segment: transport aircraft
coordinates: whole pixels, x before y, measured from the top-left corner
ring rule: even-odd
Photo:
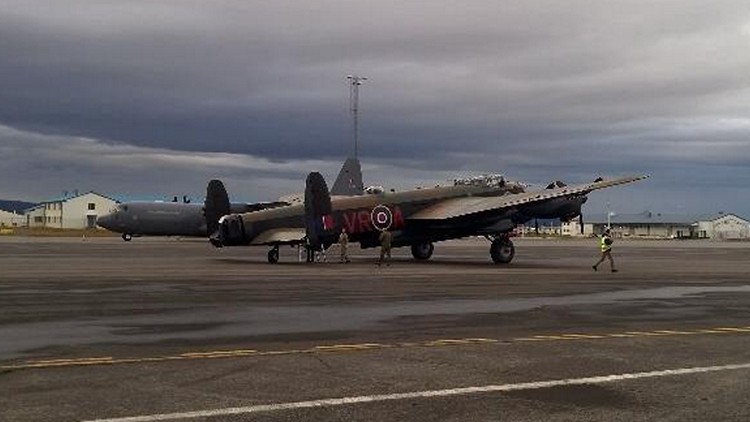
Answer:
[[[169,236],[206,237],[215,231],[218,218],[222,216],[206,213],[206,203],[188,203],[184,199],[183,202],[151,202],[145,201],[129,202],[118,204],[113,211],[97,218],[97,224],[106,229],[122,234],[123,240],[129,241],[138,236]],[[301,200],[303,195],[290,195],[277,201],[256,203],[230,203],[223,183],[215,179],[210,190],[214,192],[222,192],[226,202],[222,205],[225,214],[234,213],[244,213],[293,205]],[[355,158],[348,158],[343,165],[332,190],[333,194],[345,196],[359,195],[363,193],[363,186],[360,162]]]
[[[214,246],[261,245],[271,246],[267,259],[271,263],[279,262],[279,245],[309,245],[315,249],[326,248],[335,243],[342,229],[346,229],[351,241],[360,243],[361,248],[377,247],[380,230],[391,230],[393,247],[409,246],[414,259],[425,260],[431,258],[435,242],[471,236],[485,236],[490,242],[490,256],[493,262],[500,264],[510,263],[515,255],[515,248],[510,236],[515,227],[532,219],[558,218],[566,222],[581,215],[581,208],[590,192],[640,180],[649,176],[631,176],[605,180],[598,177],[594,182],[575,186],[568,186],[561,182],[553,182],[544,189],[528,190],[526,185],[509,181],[499,175],[482,176],[468,179],[458,179],[450,186],[419,189],[401,192],[387,192],[381,189],[357,196],[338,196],[329,194],[325,180],[318,172],[312,172],[307,177],[303,203],[242,213],[232,213],[225,192],[209,183],[206,202],[206,216],[220,216],[216,228],[208,238]]]

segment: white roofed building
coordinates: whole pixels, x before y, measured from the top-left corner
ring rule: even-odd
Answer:
[[[95,192],[91,191],[86,193],[60,199],[46,201],[25,211],[26,221],[29,227],[39,227],[63,229],[75,229],[96,228],[96,217],[108,213],[114,208],[118,201]]]
[[[720,213],[711,217],[697,221],[696,225],[698,235],[708,238],[718,240],[731,240],[750,239],[750,221],[744,219],[734,214],[728,213]]]
[[[734,214],[728,213],[721,213],[710,215],[698,215],[658,213],[648,212],[633,214],[627,214],[611,213],[608,219],[607,214],[597,215],[584,215],[584,222],[583,235],[588,236],[601,233],[609,223],[614,235],[620,237],[677,238],[689,238],[723,240],[729,240],[750,239],[750,222]],[[576,218],[569,223],[563,223],[563,235],[580,236],[582,231]]]
[[[11,227],[21,227],[26,225],[26,218],[23,214],[19,214],[14,212],[9,212],[4,210],[0,210],[0,228]]]

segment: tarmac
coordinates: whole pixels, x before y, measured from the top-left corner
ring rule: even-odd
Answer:
[[[613,255],[620,272],[611,273],[606,262],[595,273],[590,266],[598,259],[596,240],[516,239],[516,257],[510,265],[491,264],[488,241],[476,239],[436,244],[434,257],[426,262],[414,262],[406,248],[396,249],[391,266],[376,267],[377,250],[351,247],[352,263],[339,265],[335,245],[327,263],[299,264],[297,249],[282,248],[280,264],[267,264],[265,248],[243,247],[215,249],[202,239],[138,238],[126,243],[118,238],[48,238],[0,237],[0,421],[280,421],[303,420],[348,421],[517,421],[750,420],[750,242],[616,240]]]

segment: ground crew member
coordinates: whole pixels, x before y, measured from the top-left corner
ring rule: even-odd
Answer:
[[[340,263],[349,263],[350,261],[348,257],[348,244],[349,240],[348,235],[345,228],[342,228],[338,241],[340,248]]]
[[[386,255],[388,260],[385,265],[389,266],[391,258],[391,252],[392,234],[387,230],[382,230],[379,236],[380,245],[381,243],[380,257],[377,264],[379,267],[385,260]]]
[[[310,263],[314,262],[315,255],[315,251],[314,251],[310,242],[310,239],[306,236],[304,239],[304,246],[306,254],[306,263]]]
[[[615,267],[614,261],[611,254],[612,250],[612,245],[613,241],[611,237],[610,231],[607,227],[599,238],[599,243],[601,254],[601,256],[598,262],[591,267],[596,271],[598,270],[598,265],[602,263],[605,259],[609,259],[611,270],[613,273],[619,271]]]
[[[324,245],[322,244],[321,244],[319,249],[315,251],[315,260],[318,262],[327,262],[326,250]]]

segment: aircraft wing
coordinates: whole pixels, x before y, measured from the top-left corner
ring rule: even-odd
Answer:
[[[305,228],[275,228],[264,231],[254,238],[251,243],[253,245],[264,245],[287,244],[294,244],[302,242],[306,234]]]
[[[647,178],[649,176],[631,176],[607,180],[601,180],[596,182],[574,186],[568,186],[552,189],[543,189],[535,191],[491,197],[464,197],[447,199],[414,214],[408,217],[409,220],[440,220],[468,216],[478,213],[522,206],[551,199],[575,195],[585,195],[592,191],[630,183]]]

